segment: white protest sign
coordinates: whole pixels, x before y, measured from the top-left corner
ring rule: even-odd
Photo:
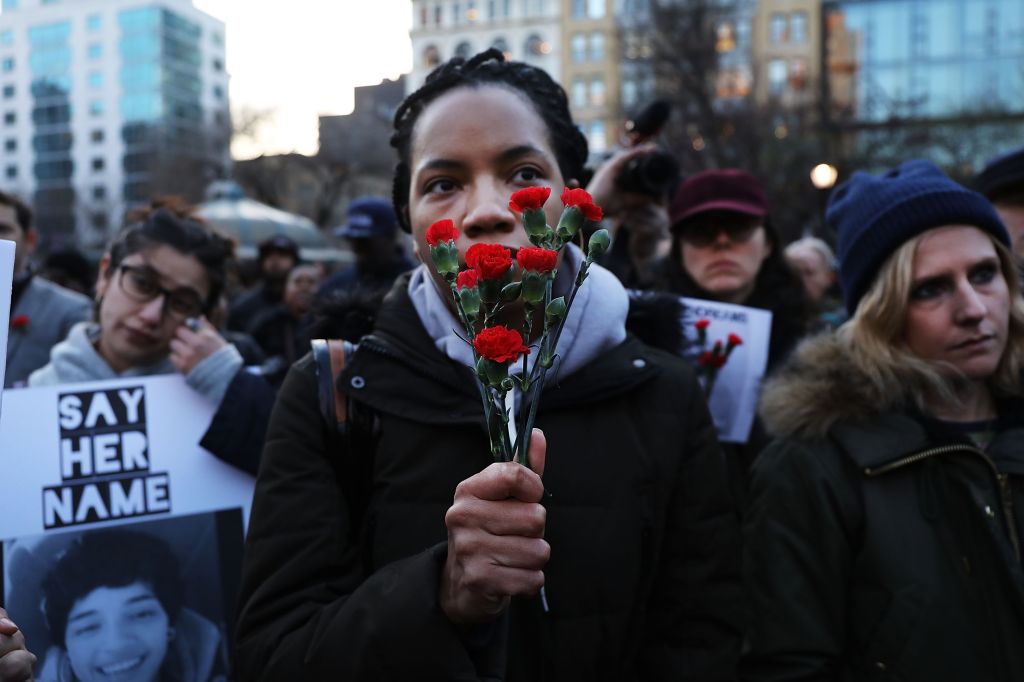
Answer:
[[[6,352],[8,337],[12,292],[13,273],[15,250],[15,242],[7,240],[0,240],[0,348],[3,352],[0,356],[0,387],[4,385],[6,358]],[[0,414],[2,412],[2,402],[3,392],[0,388]]]
[[[242,508],[247,515],[254,484],[251,476],[217,459],[198,445],[212,418],[215,407],[187,386],[180,375],[159,376],[11,390],[5,392],[4,410],[0,418],[0,498],[6,513],[0,516],[0,539],[147,516],[190,514],[228,508]]]
[[[7,390],[0,421],[0,498],[4,512],[0,517],[0,597],[39,657],[34,676],[42,682],[61,680],[85,666],[101,666],[104,676],[153,679],[182,668],[187,679],[212,680],[231,678],[224,635],[235,610],[240,578],[243,531],[254,487],[253,477],[217,459],[198,445],[216,409],[189,387],[178,375]],[[123,654],[118,658],[95,658],[103,640]],[[145,600],[150,618],[131,617],[141,602]],[[120,620],[133,625],[105,631],[106,623]]]
[[[747,441],[756,412],[761,383],[767,366],[772,317],[771,311],[742,306],[690,298],[681,298],[685,307],[682,322],[685,336],[689,342],[687,356],[695,365],[700,352],[711,348],[717,340],[725,345],[730,334],[736,334],[743,343],[734,348],[724,366],[719,370],[708,404],[721,441],[743,443]],[[707,320],[706,337],[706,348],[701,348],[697,342],[698,334],[695,324],[698,320]]]

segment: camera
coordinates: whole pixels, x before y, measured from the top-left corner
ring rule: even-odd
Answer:
[[[679,166],[674,157],[665,152],[658,150],[630,160],[622,169],[616,179],[616,184],[619,190],[659,198],[664,196],[671,190],[679,175]],[[626,132],[634,144],[639,144],[657,135],[671,116],[671,104],[665,100],[656,100],[645,107],[625,124]]]

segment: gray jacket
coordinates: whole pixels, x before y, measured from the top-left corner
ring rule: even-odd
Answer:
[[[90,319],[94,302],[87,297],[36,276],[29,282],[12,312],[12,320],[22,315],[28,317],[28,323],[16,329],[10,328],[6,354],[6,372],[4,378],[4,388],[23,385],[33,371],[48,363],[51,348],[66,337],[74,324]]]

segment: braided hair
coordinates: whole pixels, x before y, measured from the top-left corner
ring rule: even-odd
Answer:
[[[407,213],[410,195],[412,137],[416,122],[429,104],[443,94],[460,87],[476,88],[485,85],[499,85],[518,92],[531,103],[545,124],[550,136],[549,143],[554,151],[563,179],[581,178],[588,153],[587,140],[573,122],[564,89],[543,70],[525,63],[505,61],[503,52],[492,48],[467,59],[456,57],[444,63],[429,74],[424,85],[406,98],[396,111],[391,145],[396,149],[399,157],[393,180],[393,201],[400,225],[407,232],[411,231]]]

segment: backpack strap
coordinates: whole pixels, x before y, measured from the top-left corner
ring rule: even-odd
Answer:
[[[327,424],[340,433],[345,433],[348,419],[348,403],[346,394],[338,389],[338,380],[346,365],[355,347],[352,343],[339,339],[313,339],[311,343],[316,370],[320,411]]]

